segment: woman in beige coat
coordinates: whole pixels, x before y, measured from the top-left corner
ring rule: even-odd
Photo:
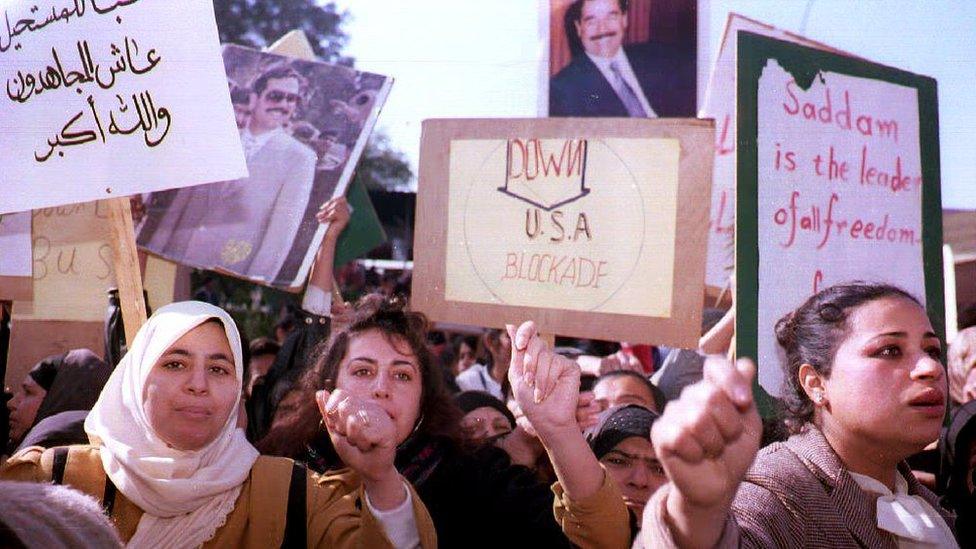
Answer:
[[[237,426],[240,409],[243,366],[240,337],[232,319],[223,310],[201,302],[182,302],[160,308],[139,331],[130,349],[115,370],[84,425],[92,444],[51,449],[27,448],[10,459],[0,472],[3,479],[62,483],[100,499],[124,542],[133,547],[271,547],[282,546],[335,547],[434,546],[436,541],[430,519],[418,497],[393,466],[394,428],[389,417],[364,407],[348,406],[332,411],[326,422],[334,444],[349,469],[319,479],[287,459],[260,457]]]

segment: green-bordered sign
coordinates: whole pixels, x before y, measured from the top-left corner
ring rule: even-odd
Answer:
[[[781,394],[783,354],[774,337],[775,322],[821,288],[842,282],[856,280],[887,282],[902,287],[924,301],[937,334],[944,334],[939,146],[936,84],[935,79],[861,60],[740,31],[738,35],[737,82],[737,175],[736,256],[738,289],[736,339],[737,355],[757,358],[760,405],[767,414],[770,409],[769,395]]]

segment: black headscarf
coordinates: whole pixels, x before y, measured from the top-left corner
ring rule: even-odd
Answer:
[[[28,373],[34,382],[46,391],[50,390],[56,376],[59,368],[67,353],[63,353],[46,357],[37,363]]]
[[[40,446],[44,448],[82,444],[87,444],[89,439],[84,429],[84,422],[90,410],[76,410],[55,414],[37,422],[20,443],[14,453],[31,446]]]
[[[62,412],[76,410],[90,410],[96,401],[111,372],[111,368],[90,350],[84,349],[76,349],[65,354],[43,360],[32,372],[40,368],[53,358],[59,359],[53,370],[54,374],[47,388],[47,392],[39,408],[32,427],[44,419]]]
[[[610,451],[618,444],[627,438],[636,437],[650,440],[650,430],[653,423],[659,416],[654,412],[635,404],[631,404],[619,407],[611,408],[601,414],[598,424],[587,431],[586,438],[598,460]]]
[[[514,415],[501,400],[484,391],[471,390],[465,391],[455,396],[455,402],[465,415],[466,414],[478,408],[487,407],[493,408],[503,414],[509,422],[512,429],[515,429],[516,421]]]

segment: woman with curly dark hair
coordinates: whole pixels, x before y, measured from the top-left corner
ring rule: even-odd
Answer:
[[[888,285],[856,282],[828,287],[776,323],[776,338],[786,354],[784,402],[791,438],[759,450],[760,423],[751,392],[756,367],[743,358],[734,366],[718,359],[707,362],[703,380],[685,390],[677,402],[671,402],[653,428],[652,441],[670,480],[647,504],[640,540],[648,547],[857,547],[956,547],[948,516],[940,507],[935,496],[917,482],[904,460],[938,438],[946,407],[947,385],[941,343],[919,301],[901,289]]]
[[[396,467],[414,486],[432,516],[440,547],[501,547],[516,541],[527,546],[566,547],[570,545],[553,516],[553,495],[548,486],[539,482],[529,468],[513,464],[505,451],[490,445],[471,452],[463,448],[460,435],[460,412],[443,386],[443,380],[425,343],[428,324],[423,314],[406,311],[402,302],[371,294],[358,303],[349,325],[333,333],[329,341],[316,350],[315,366],[303,379],[303,405],[290,422],[269,433],[257,446],[264,453],[305,460],[311,469],[322,472],[344,466],[319,420],[333,411],[365,402],[377,405],[391,417],[396,427]]]

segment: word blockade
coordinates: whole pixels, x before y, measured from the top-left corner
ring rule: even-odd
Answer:
[[[439,320],[499,326],[531,317],[546,332],[570,336],[690,345],[697,339],[703,286],[705,224],[707,216],[712,129],[711,121],[587,120],[544,119],[540,120],[425,121],[422,149],[416,241],[430,245],[415,251],[414,306]]]
[[[5,86],[0,95],[0,173],[0,214],[241,177],[246,171],[221,60],[212,3],[205,0],[189,0],[177,3],[148,0],[17,0],[3,3],[0,15],[0,78]]]

